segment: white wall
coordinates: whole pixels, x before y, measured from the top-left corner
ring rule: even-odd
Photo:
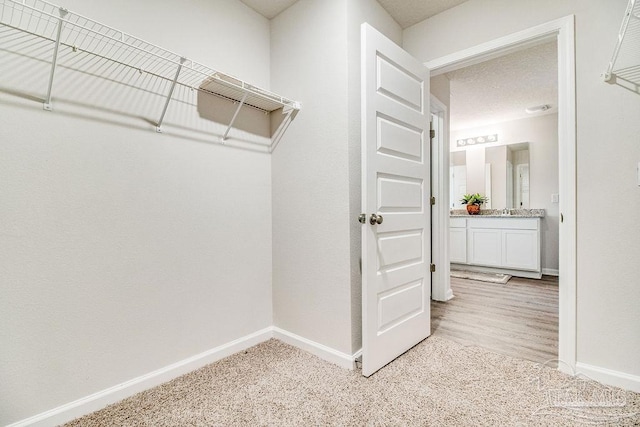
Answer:
[[[273,305],[275,326],[348,354],[352,351],[349,218],[347,47],[346,5],[340,0],[307,0],[298,2],[271,21],[271,89],[302,102],[303,108],[272,155],[273,215]]]
[[[577,360],[582,363],[632,375],[640,375],[640,367],[637,356],[640,352],[640,312],[636,302],[640,300],[640,287],[637,280],[637,261],[640,257],[640,240],[636,237],[637,221],[632,212],[640,211],[640,188],[637,184],[637,163],[640,158],[640,145],[637,138],[640,133],[640,104],[638,94],[601,81],[600,76],[611,57],[627,0],[602,1],[596,0],[542,0],[534,2],[515,2],[507,0],[470,0],[455,8],[406,29],[403,34],[403,47],[420,59],[426,61],[571,14],[576,16],[577,172]]]
[[[22,87],[19,80],[31,81],[30,70],[40,74],[42,68],[4,52],[0,53],[0,249],[0,425],[17,421],[158,369],[271,325],[271,157],[259,152],[220,146],[214,135],[197,130],[188,138],[176,137],[183,126],[201,128],[195,107],[176,102],[170,109],[163,135],[144,119],[157,120],[162,107],[155,96],[60,68],[54,87],[54,112],[44,112],[41,102],[6,92],[7,88]],[[269,22],[239,2],[226,0],[113,2],[66,0],[64,6],[127,31],[265,87],[269,81]],[[47,80],[33,81],[32,92],[42,98]],[[118,114],[120,106],[133,114]]]
[[[273,155],[273,246],[274,320],[275,326],[347,354],[354,354],[361,346],[360,224],[356,221],[360,205],[360,24],[366,21],[388,34],[399,44],[402,30],[374,0],[346,2],[335,0],[308,0],[298,2],[272,20],[271,36],[272,90],[284,93],[303,103],[303,109]]]
[[[486,144],[474,147],[474,149],[481,149],[525,142],[529,142],[530,184],[530,207],[536,209],[545,209],[545,216],[541,222],[542,232],[542,254],[541,265],[543,269],[558,270],[559,258],[559,204],[552,203],[551,194],[559,194],[558,159],[558,114],[546,114],[538,116],[489,125],[484,127],[452,131],[451,136],[450,146],[457,151],[465,151],[455,146],[457,140],[479,135],[497,133],[499,139],[498,143]],[[496,199],[494,192],[492,207],[498,209],[504,208],[504,200]],[[492,184],[495,184],[503,172],[493,170],[492,175]],[[471,180],[468,175],[469,186]],[[483,159],[479,161],[490,162]],[[484,174],[482,178],[484,183]]]

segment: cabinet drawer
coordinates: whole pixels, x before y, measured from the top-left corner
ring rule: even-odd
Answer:
[[[509,229],[532,230],[537,230],[539,220],[536,218],[476,218],[478,219],[469,220],[469,228],[496,229]]]
[[[466,228],[467,220],[466,218],[450,218],[450,228]]]

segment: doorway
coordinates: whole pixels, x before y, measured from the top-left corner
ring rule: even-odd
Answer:
[[[576,326],[575,322],[576,302],[576,198],[575,190],[576,176],[575,153],[576,149],[575,74],[575,63],[574,16],[570,16],[504,37],[440,58],[430,61],[425,64],[431,70],[431,77],[472,65],[551,40],[557,40],[558,58],[558,123],[559,191],[561,196],[559,202],[560,221],[559,230],[559,314],[558,359],[563,360],[559,369],[569,372],[575,367],[576,357]],[[436,208],[442,216],[449,214],[449,184],[445,190],[435,196],[448,203],[442,203]],[[434,288],[434,296],[439,292],[445,295],[450,288],[450,280],[444,280],[441,291]],[[450,227],[446,224],[433,233],[448,237]],[[440,163],[440,171],[448,170],[448,164]],[[446,245],[437,249],[439,253],[448,252]],[[449,173],[439,175],[444,180],[449,181]],[[439,239],[434,239],[436,246]],[[434,287],[439,285],[434,282]]]

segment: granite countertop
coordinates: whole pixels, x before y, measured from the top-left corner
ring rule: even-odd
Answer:
[[[503,209],[481,209],[479,215],[471,215],[467,213],[466,209],[455,209],[450,211],[450,217],[480,218],[541,218],[545,216],[545,209],[509,209],[510,215],[502,215]]]

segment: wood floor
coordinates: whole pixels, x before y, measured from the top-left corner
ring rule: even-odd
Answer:
[[[558,277],[544,276],[539,280],[512,277],[505,285],[455,278],[451,277],[451,286],[455,297],[447,302],[432,301],[432,334],[453,340],[464,345],[478,345],[491,351],[541,363],[557,358],[558,338]]]

